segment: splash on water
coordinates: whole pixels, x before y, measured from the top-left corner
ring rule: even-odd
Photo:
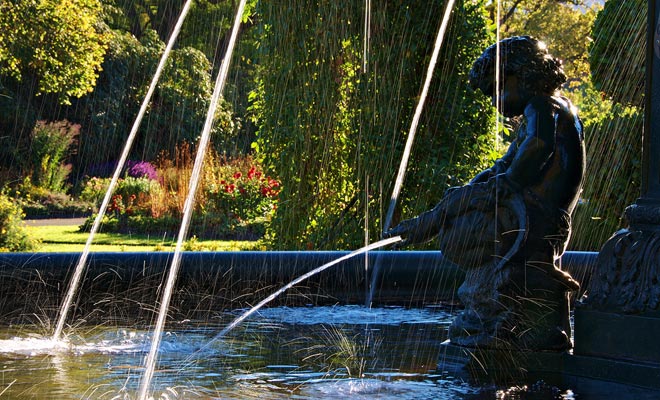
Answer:
[[[0,354],[4,353],[8,353],[33,356],[37,355],[58,353],[71,351],[72,347],[68,341],[60,339],[56,340],[51,338],[33,337],[24,338],[18,337],[11,338],[13,339],[0,340]]]
[[[84,338],[80,337],[66,338],[55,340],[50,337],[45,337],[34,334],[24,337],[13,337],[9,339],[0,339],[0,355],[11,355],[32,356],[69,354],[73,355],[92,354],[124,355],[147,353],[150,349],[151,338],[147,332],[130,329],[107,330],[100,334]],[[165,332],[165,340],[159,348],[159,352],[168,354],[181,353],[188,354],[196,349],[198,345],[194,343],[194,340],[182,341],[178,336],[171,332]]]
[[[455,399],[477,391],[467,385],[463,387],[456,385],[451,388],[445,388],[430,380],[415,382],[410,380],[410,376],[403,377],[393,373],[390,380],[386,380],[375,378],[362,378],[331,380],[324,380],[310,384],[304,389],[304,395],[312,398],[335,399],[360,399],[389,398],[404,399],[429,398],[440,400]]]

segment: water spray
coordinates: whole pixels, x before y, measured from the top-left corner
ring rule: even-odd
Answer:
[[[220,339],[251,315],[276,298],[287,290],[313,276],[341,262],[361,254],[389,245],[396,243],[403,239],[399,236],[384,239],[361,248],[325,264],[313,270],[308,272],[293,280],[273,293],[253,307],[238,317],[223,329],[203,347],[198,351],[201,351],[209,347],[211,344]]]
[[[454,0],[447,1],[447,3],[442,21],[436,39],[433,52],[428,67],[424,84],[413,118],[409,131],[407,140],[392,193],[389,206],[383,227],[383,233],[390,229],[393,216],[405,175],[414,139],[421,115],[429,89],[435,67],[444,38],[454,4]],[[380,274],[380,264],[377,259],[374,265],[371,282],[368,295],[366,301],[366,306],[370,306],[372,302],[376,284]]]
[[[208,110],[204,127],[199,141],[188,192],[184,205],[182,220],[172,261],[161,301],[157,322],[154,331],[150,350],[145,362],[145,370],[141,382],[138,399],[147,400],[147,394],[154,373],[158,349],[163,331],[168,309],[181,261],[183,245],[186,238],[192,215],[196,194],[201,178],[201,174],[205,156],[210,140],[211,130],[217,106],[225,84],[242,17],[246,6],[246,0],[241,0],[237,10],[229,42],[217,76],[214,90]]]
[[[74,297],[77,292],[86,264],[90,251],[92,242],[99,229],[115,188],[116,188],[120,175],[125,165],[142,120],[163,70],[167,60],[182,26],[191,4],[193,0],[187,0],[185,4],[161,58],[146,95],[140,108],[126,142],[110,183],[91,229],[87,240],[80,257],[75,267],[73,275],[69,284],[67,293],[61,306],[58,321],[52,339],[54,341],[58,341],[62,333]]]

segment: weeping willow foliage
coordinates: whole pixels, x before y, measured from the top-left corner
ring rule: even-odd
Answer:
[[[590,62],[592,74],[592,79],[596,88],[604,92],[615,102],[639,107],[643,106],[643,98],[645,87],[646,33],[647,17],[647,1],[641,0],[609,0],[605,5],[594,24],[592,33],[593,41],[590,50]]]
[[[615,231],[626,226],[623,210],[640,196],[641,172],[642,133],[644,113],[643,106],[646,40],[647,2],[642,0],[609,0],[598,16],[593,28],[592,36],[594,40],[590,50],[590,61],[594,86],[601,91],[604,101],[597,103],[600,117],[589,120],[585,128],[588,173],[583,190],[584,203],[575,211],[574,232],[571,247],[580,250],[598,250]]]
[[[256,11],[260,18],[256,78],[257,88],[251,95],[252,117],[259,127],[255,149],[267,169],[278,176],[282,183],[278,208],[269,232],[274,247],[290,249],[353,248],[380,236],[382,220],[387,207],[405,142],[445,7],[444,0],[372,1],[372,7],[367,69],[362,64],[364,2],[308,1],[279,1],[259,2]],[[465,182],[494,157],[494,113],[488,99],[468,89],[467,75],[472,63],[493,39],[481,0],[465,0],[456,2],[409,164],[407,177],[398,204],[398,219],[411,217],[435,204],[449,186]]]

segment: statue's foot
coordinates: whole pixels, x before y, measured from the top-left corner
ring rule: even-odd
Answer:
[[[556,325],[547,320],[540,318],[535,322],[529,319],[521,319],[521,314],[503,313],[490,319],[480,316],[474,311],[466,310],[456,317],[449,328],[449,338],[452,344],[466,347],[517,350],[522,351],[549,351],[558,352],[570,350],[573,346],[570,337],[570,325]],[[554,322],[563,322],[568,323],[555,314]],[[569,326],[568,331],[561,326]]]
[[[545,351],[560,352],[572,349],[573,345],[569,337],[566,332],[558,327],[550,327],[541,331],[529,330],[522,338],[521,336],[519,345],[527,350],[536,351]]]

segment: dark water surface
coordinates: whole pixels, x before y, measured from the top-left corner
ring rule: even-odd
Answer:
[[[563,399],[580,398],[570,390],[554,388],[541,397],[500,388],[475,386],[438,368],[438,364],[452,315],[445,307],[410,309],[396,307],[368,309],[360,306],[328,306],[324,307],[282,307],[263,309],[220,340],[211,340],[222,327],[239,315],[240,311],[231,312],[210,321],[179,321],[170,323],[161,343],[158,366],[152,386],[153,397],[163,399],[213,398],[226,399],[455,399],[541,398]],[[134,399],[139,385],[144,359],[149,349],[149,331],[132,327],[79,326],[65,343],[54,344],[49,341],[46,328],[15,326],[2,328],[0,334],[0,399]]]

